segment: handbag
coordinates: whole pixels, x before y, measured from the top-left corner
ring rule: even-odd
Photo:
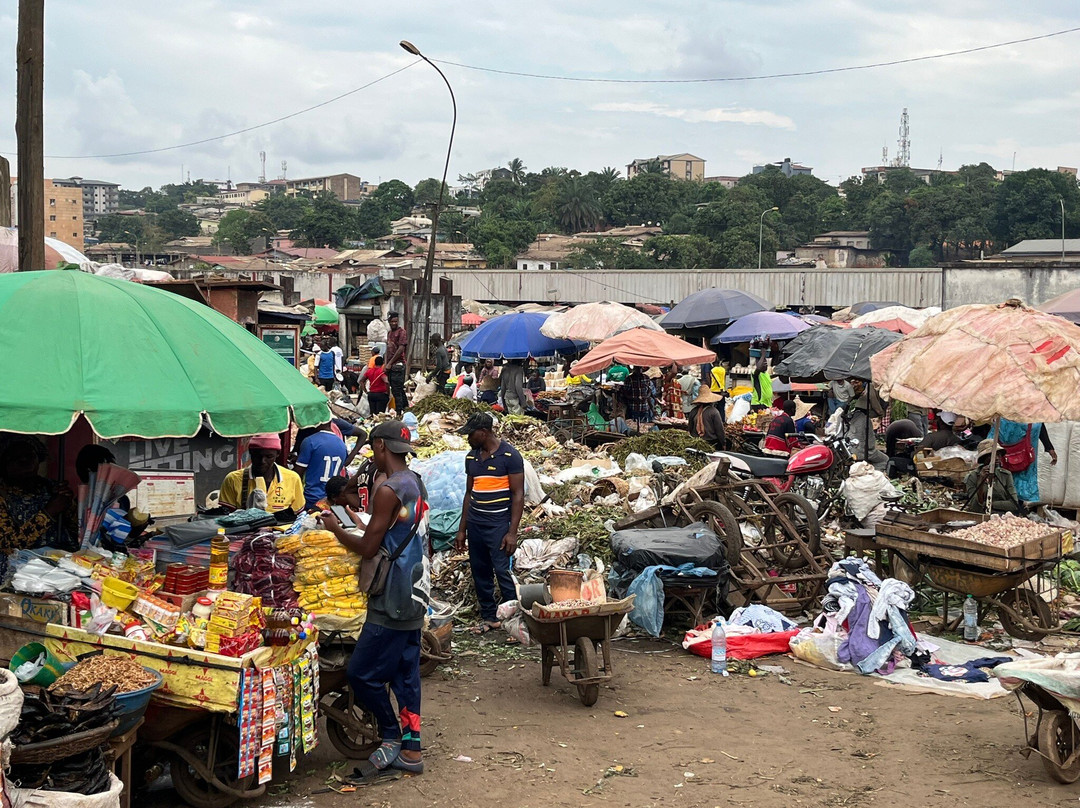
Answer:
[[[1018,442],[1000,447],[1004,450],[1000,465],[1007,470],[1014,473],[1023,472],[1031,466],[1035,459],[1035,453],[1031,438],[1032,426],[1028,425],[1025,436]]]
[[[358,583],[359,591],[365,593],[370,597],[381,595],[384,591],[393,565],[417,534],[423,517],[423,509],[418,507],[415,522],[406,538],[392,554],[386,550],[385,545],[381,545],[373,558],[361,560],[358,576]],[[421,497],[426,499],[426,492],[420,480]]]

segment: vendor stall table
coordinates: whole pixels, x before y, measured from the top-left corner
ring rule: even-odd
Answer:
[[[132,752],[139,729],[146,719],[140,718],[137,724],[120,735],[112,737],[108,742],[110,759],[114,762],[114,772],[124,784],[120,799],[120,808],[130,808],[133,782]]]

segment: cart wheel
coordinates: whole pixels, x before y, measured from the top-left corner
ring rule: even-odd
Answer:
[[[424,630],[421,635],[421,658],[419,671],[421,677],[426,677],[435,672],[440,664],[440,659],[443,655],[441,644],[437,636],[431,630]]]
[[[727,558],[729,565],[734,566],[739,565],[743,542],[741,532],[736,518],[726,506],[718,502],[710,501],[702,501],[687,508],[689,516],[695,520],[704,522],[724,544]]]
[[[795,525],[810,554],[817,557],[821,548],[820,530],[815,508],[810,502],[800,495],[789,492],[777,494],[773,499],[773,504],[785,517]],[[765,518],[764,530],[766,541],[774,545],[770,551],[776,564],[781,568],[790,569],[805,566],[808,562],[791,536],[787,536],[784,529],[773,514],[767,514]]]
[[[552,431],[552,437],[560,444],[564,445],[569,442],[573,441],[573,432],[569,429],[562,428]]]
[[[1015,638],[1033,641],[1041,639],[1054,627],[1054,619],[1048,604],[1032,590],[1025,588],[1018,588],[1008,591],[999,596],[998,600],[1021,616],[1029,624],[1040,627],[1034,630],[1018,622],[1004,609],[998,609],[998,617],[1005,631]]]
[[[174,754],[170,761],[170,772],[173,785],[180,797],[193,808],[227,808],[237,802],[239,798],[221,791],[206,781],[186,762]],[[237,777],[237,763],[239,756],[239,734],[236,727],[219,722],[216,759],[213,763],[213,772],[221,782],[233,788],[245,790],[254,784],[256,776],[252,775],[241,779]],[[192,752],[197,759],[205,760],[209,753],[211,734],[211,720],[201,722],[182,733],[176,743]]]
[[[333,709],[352,716],[354,726],[348,726],[329,716],[325,719],[327,734],[332,745],[346,758],[361,760],[370,755],[381,742],[381,735],[374,717],[357,704],[348,693],[341,693],[332,703]]]
[[[595,645],[592,639],[585,637],[581,637],[576,641],[574,655],[574,673],[576,678],[593,678],[599,676],[599,670]],[[583,685],[577,685],[580,701],[584,706],[589,707],[596,703],[599,693],[599,683],[594,683]]]
[[[542,655],[542,685],[547,686],[550,684],[551,674],[554,663],[554,649],[550,646],[546,645],[542,645],[541,649]]]
[[[1038,750],[1041,754],[1044,767],[1052,779],[1064,784],[1074,783],[1080,776],[1080,755],[1077,751],[1077,743],[1080,732],[1070,715],[1062,710],[1044,711],[1038,729]]]

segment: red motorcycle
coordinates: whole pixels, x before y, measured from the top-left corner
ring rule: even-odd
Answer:
[[[827,436],[823,439],[813,435],[804,435],[812,442],[787,457],[759,456],[725,451],[716,454],[729,458],[731,471],[738,476],[764,479],[773,483],[781,493],[794,493],[804,498],[813,504],[818,522],[843,513],[844,503],[839,491],[841,484],[847,476],[853,460],[852,452],[853,444],[849,438]]]

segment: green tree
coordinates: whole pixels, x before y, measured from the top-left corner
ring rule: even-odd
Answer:
[[[371,199],[381,204],[384,210],[392,221],[409,215],[415,203],[412,189],[405,183],[397,179],[393,179],[380,183],[373,193]]]
[[[515,184],[522,185],[524,182],[527,170],[523,162],[520,158],[513,158],[508,162],[507,167],[511,175],[511,179]]]
[[[355,211],[342,203],[332,192],[324,191],[315,196],[311,206],[303,215],[298,226],[292,233],[293,238],[299,240],[304,246],[340,248],[346,241],[360,235]]]
[[[357,233],[362,239],[378,239],[390,233],[391,227],[391,218],[382,205],[373,199],[365,199],[354,213],[354,220]]]
[[[432,177],[419,182],[413,192],[414,205],[425,207],[432,208],[438,203],[441,181]],[[446,186],[443,186],[444,194],[448,196]]]
[[[994,236],[1003,244],[1012,245],[1025,239],[1061,238],[1061,210],[1059,200],[1064,200],[1066,237],[1076,237],[1080,232],[1080,188],[1075,177],[1046,169],[1032,169],[1008,175],[997,189],[993,219]]]
[[[649,224],[662,224],[668,217],[681,210],[685,213],[690,207],[690,198],[697,190],[694,184],[672,178],[664,173],[641,173],[626,181],[615,183],[602,198],[602,207],[605,218],[614,226]]]
[[[236,255],[247,255],[251,253],[251,242],[258,237],[272,238],[277,230],[267,215],[262,211],[241,208],[229,211],[221,219],[211,242],[217,246],[228,245]]]
[[[565,233],[574,233],[596,229],[602,221],[602,209],[592,185],[582,178],[568,177],[559,183],[554,212],[556,220]]]
[[[567,260],[570,267],[578,269],[630,269],[651,268],[655,266],[652,257],[646,255],[639,249],[620,243],[617,239],[607,238],[599,238],[572,251]]]
[[[443,242],[458,243],[463,241],[464,237],[466,222],[465,216],[459,211],[455,209],[450,209],[441,213],[438,225],[439,229],[438,231],[439,237]]]
[[[157,215],[156,223],[165,233],[170,240],[186,236],[198,236],[201,232],[201,228],[197,217],[190,212],[181,210],[176,206]]]
[[[642,252],[651,259],[651,263],[659,267],[675,269],[697,269],[718,267],[723,260],[718,247],[712,240],[700,235],[664,235],[647,239],[643,245]]]
[[[119,243],[134,246],[144,238],[147,222],[147,217],[115,214],[109,214],[96,219],[96,227],[99,241],[105,243]]]
[[[511,220],[485,213],[481,216],[470,220],[465,224],[465,235],[474,246],[487,260],[491,267],[512,267],[516,256],[527,249],[530,243],[536,238],[537,230],[531,222],[518,220]]]
[[[156,192],[148,185],[139,191],[135,191],[121,188],[118,192],[118,201],[121,209],[128,209],[143,208],[148,197]]]
[[[928,245],[923,244],[917,246],[910,251],[908,259],[908,265],[912,267],[935,267],[938,259],[935,255],[935,249]]]
[[[298,226],[303,215],[311,206],[311,199],[303,196],[290,196],[283,193],[275,193],[261,200],[254,205],[255,209],[266,214],[278,230],[292,230]]]
[[[879,194],[871,203],[867,212],[869,228],[873,246],[877,249],[885,249],[897,252],[907,252],[912,246],[911,238],[912,228],[909,200],[897,192],[887,190]]]

